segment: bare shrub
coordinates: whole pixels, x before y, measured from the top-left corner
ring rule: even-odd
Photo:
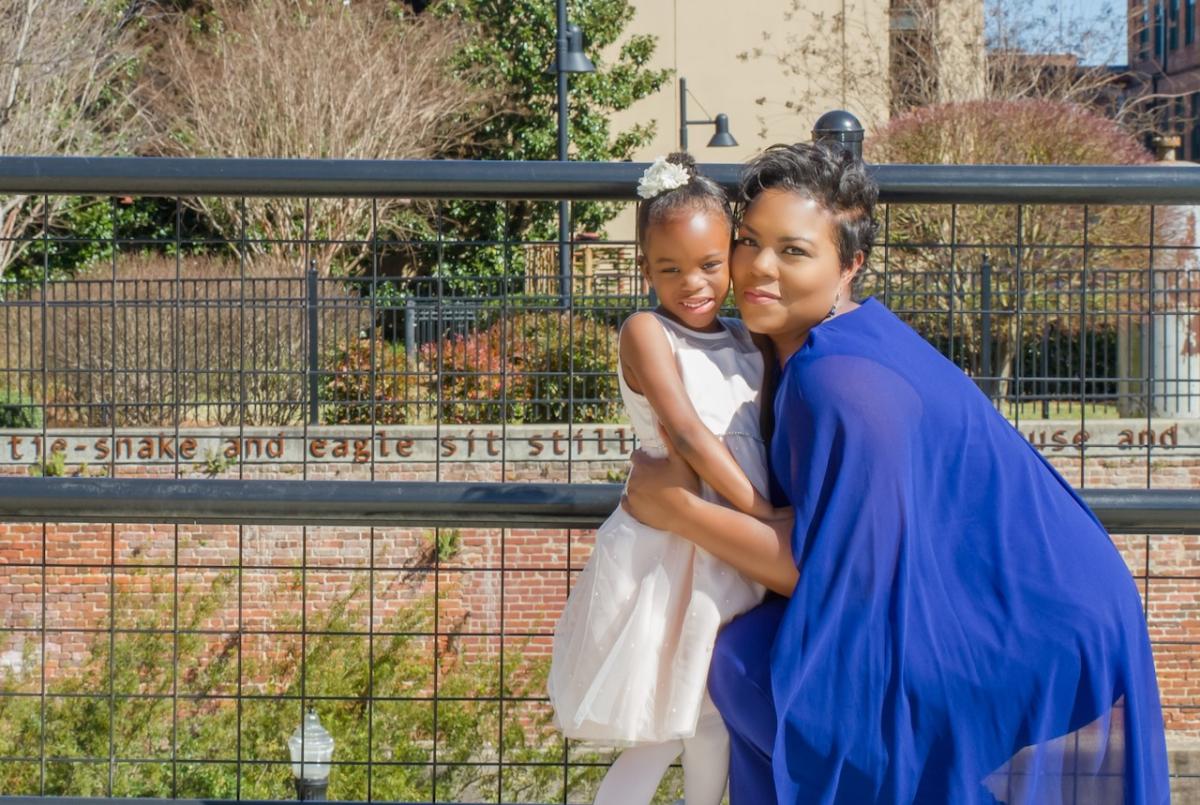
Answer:
[[[81,155],[102,156],[128,153],[136,142],[141,127],[122,91],[123,74],[133,55],[126,19],[112,12],[112,4],[71,0],[10,0],[0,4],[0,153],[7,155]],[[40,234],[43,225],[53,228],[69,197],[14,195],[0,197],[0,276],[28,249],[30,238]]]
[[[1104,0],[1108,11],[1065,26],[1057,24],[1054,8],[1029,0],[994,0],[986,4],[960,0],[897,0],[892,3],[887,27],[871,4],[848,4],[835,11],[800,0],[793,0],[783,14],[783,25],[762,34],[762,43],[739,54],[739,58],[773,60],[784,74],[796,78],[789,98],[761,97],[760,106],[814,120],[831,101],[856,112],[869,130],[883,126],[890,117],[918,107],[961,101],[1041,99],[1075,103],[1103,110],[1134,132],[1152,131],[1155,123],[1147,102],[1153,99],[1126,72],[1110,69],[1107,64],[1124,62],[1125,25],[1129,10],[1112,0]],[[1099,53],[1104,57],[1100,65],[1082,64],[1081,55]],[[1119,41],[1120,52],[1103,53],[1102,45]]]
[[[321,0],[217,0],[201,22],[186,14],[169,17],[155,36],[162,43],[149,58],[148,77],[140,93],[156,129],[153,153],[182,156],[380,159],[429,159],[462,142],[485,118],[482,107],[490,93],[454,71],[452,61],[469,40],[462,22],[400,12],[396,5],[379,2],[332,3]],[[360,255],[372,230],[372,200],[361,198],[312,199],[310,208],[302,198],[246,198],[244,220],[251,252],[267,253],[275,242],[314,238],[313,253],[324,275],[343,252]],[[232,244],[243,237],[243,212],[238,199],[200,198],[191,201]],[[374,213],[381,226],[404,229],[395,219],[408,202],[397,199],[378,199]]]

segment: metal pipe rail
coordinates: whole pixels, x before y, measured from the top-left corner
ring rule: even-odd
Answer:
[[[163,805],[167,803],[174,805],[296,805],[297,800],[232,800],[180,798],[176,799],[164,799],[144,797],[72,797],[50,796],[11,796],[0,795],[0,805]],[[343,801],[331,800],[323,801],[323,805],[363,805],[362,801]],[[380,800],[372,800],[380,805],[425,805],[425,803],[388,802]]]
[[[0,478],[0,521],[25,521],[188,524],[309,525],[595,528],[619,505],[620,484],[594,483],[578,484],[429,482],[176,480],[101,478],[11,478]],[[1200,534],[1200,489],[1145,490],[1089,489],[1079,492],[1111,533]]]
[[[612,200],[634,200],[636,183],[648,163],[631,163],[441,160],[345,160],[311,159],[0,156],[0,194],[180,196],[261,196]],[[881,164],[867,166],[880,185],[882,201],[893,203],[1154,204],[1192,204],[1200,202],[1200,167],[1126,166],[923,165]],[[734,163],[704,164],[703,171],[729,189],[736,183],[741,166]]]
[[[0,805],[163,805],[167,803],[174,805],[296,805],[297,800],[230,800],[181,798],[177,799],[163,799],[144,797],[72,797],[50,796],[8,796],[0,795]],[[361,801],[331,801],[322,801],[324,805],[364,805]],[[372,800],[380,805],[426,805],[426,803],[388,802],[379,800]]]

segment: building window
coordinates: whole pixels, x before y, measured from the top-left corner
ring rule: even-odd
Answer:
[[[1161,36],[1163,27],[1163,11],[1161,2],[1156,2],[1154,6],[1154,21],[1152,34],[1153,38],[1153,51],[1155,59],[1162,61],[1163,52],[1163,37]]]
[[[1149,57],[1150,24],[1148,11],[1147,7],[1143,5],[1141,9],[1140,18],[1140,23],[1137,33],[1137,61],[1147,61]]]
[[[1180,15],[1179,0],[1171,0],[1168,9],[1167,27],[1168,29],[1168,48],[1175,51],[1179,46],[1179,39],[1178,35],[1179,29]]]
[[[1196,0],[1186,0],[1185,13],[1185,44],[1189,45],[1195,43],[1196,19]]]

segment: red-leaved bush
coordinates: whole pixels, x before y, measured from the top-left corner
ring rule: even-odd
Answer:
[[[587,422],[610,421],[619,414],[619,392],[615,374],[617,362],[617,331],[610,325],[585,315],[548,312],[522,312],[505,315],[484,328],[421,347],[421,366],[436,376],[434,393],[439,395],[443,422]]]
[[[953,352],[977,360],[981,350],[981,309],[984,298],[984,258],[987,262],[995,365],[973,367],[979,374],[1006,377],[1012,373],[1020,342],[1030,343],[1050,326],[1060,333],[1116,325],[1118,311],[1129,311],[1131,297],[1138,296],[1149,260],[1151,214],[1149,207],[1125,206],[1006,204],[891,204],[881,216],[885,224],[873,260],[877,269],[886,260],[888,297],[896,305],[916,312],[909,318],[923,332]],[[875,163],[1054,165],[1125,165],[1150,163],[1151,155],[1116,123],[1080,105],[1058,101],[1029,99],[960,102],[917,108],[892,120],[866,142],[865,159]],[[1171,211],[1158,210],[1155,225],[1157,233],[1170,226]]]
[[[1077,104],[1037,99],[982,100],[921,107],[894,118],[867,141],[865,157],[871,162],[935,164],[1139,164],[1151,161],[1151,156],[1137,140],[1115,122]]]

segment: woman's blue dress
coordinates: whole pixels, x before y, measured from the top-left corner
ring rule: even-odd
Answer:
[[[772,470],[796,513],[792,549],[801,574],[792,599],[770,601],[728,626],[717,644],[710,686],[735,735],[733,805],[765,803],[769,780],[753,780],[737,748],[765,742],[779,803],[1167,803],[1169,799],[1164,731],[1150,642],[1136,584],[1109,536],[1071,487],[993,407],[972,381],[881,304],[869,298],[860,307],[817,326],[785,366],[775,404]],[[754,676],[768,645],[770,676],[757,687],[733,676]],[[747,715],[772,700],[775,722]],[[745,703],[742,724],[734,712]]]

